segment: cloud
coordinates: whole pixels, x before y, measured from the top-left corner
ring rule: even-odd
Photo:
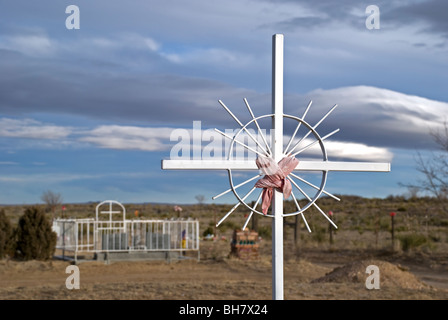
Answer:
[[[8,161],[0,161],[0,166],[11,165],[18,165],[18,162]]]
[[[365,86],[352,86],[326,90],[315,90],[301,97],[288,97],[288,106],[293,105],[294,100],[303,101],[313,100],[311,111],[306,119],[312,124],[316,123],[335,103],[339,105],[319,128],[319,131],[340,128],[339,139],[376,146],[409,149],[427,149],[436,148],[429,133],[431,129],[437,129],[442,127],[448,113],[448,103],[402,93],[380,88]],[[294,111],[290,109],[287,111],[301,114],[301,110]]]
[[[63,139],[67,137],[71,134],[72,130],[68,127],[64,127],[47,124],[31,119],[22,119],[0,118],[0,137],[15,138],[38,139],[49,139],[54,140]]]
[[[167,151],[177,145],[185,143],[189,144],[190,150],[198,150],[199,144],[204,152],[206,148],[210,148],[210,134],[213,134],[213,145],[216,155],[211,155],[207,152],[203,156],[207,158],[209,157],[226,158],[228,143],[227,138],[223,137],[219,134],[214,135],[212,130],[201,130],[200,133],[193,133],[193,129],[183,129],[181,132],[175,128],[145,128],[129,126],[122,126],[114,125],[112,126],[101,126],[86,133],[85,137],[80,138],[81,141],[93,143],[95,145],[104,148],[127,150],[158,151]],[[336,141],[334,139],[325,141],[326,150],[330,158],[346,159],[370,161],[389,161],[393,158],[393,154],[386,148],[372,147],[363,144],[350,142]],[[245,142],[254,149],[257,149],[256,144],[246,136],[240,135],[238,139]],[[306,155],[321,156],[320,148],[310,148]],[[307,139],[302,142],[301,147],[306,146],[314,141]],[[172,134],[177,132],[179,134],[183,132],[184,136],[182,140],[177,140],[177,134]],[[194,135],[201,136],[200,141],[193,140]],[[288,141],[289,137],[285,136],[283,141]],[[266,138],[270,141],[270,136],[266,134]],[[240,149],[244,150],[244,147],[236,146]],[[251,154],[255,159],[256,154]],[[256,132],[252,132],[256,138]],[[261,137],[257,138],[261,142]],[[232,137],[232,134],[227,131]]]
[[[9,183],[23,184],[36,183],[42,183],[44,180],[46,184],[63,183],[80,181],[93,180],[97,180],[101,181],[107,178],[142,178],[153,177],[154,175],[153,173],[143,172],[118,172],[114,173],[86,174],[76,174],[68,172],[54,173],[47,172],[45,173],[23,174],[3,174],[0,178],[0,182]]]
[[[101,126],[85,133],[87,135],[78,139],[83,142],[88,142],[93,144],[102,148],[129,150],[158,151],[169,149],[169,145],[165,144],[166,140],[168,140],[171,133],[174,129],[168,128],[146,128],[127,126],[109,125],[111,126]]]
[[[339,141],[332,139],[324,142],[326,152],[330,161],[335,159],[348,160],[380,162],[391,162],[393,158],[393,153],[386,148],[374,147],[359,143]],[[307,155],[322,157],[322,153],[320,147],[317,145],[312,147],[302,154],[302,156],[309,156]],[[301,145],[303,147],[308,145],[313,142],[311,139],[305,139]],[[299,146],[295,151],[301,150]],[[302,157],[299,154],[298,157]]]
[[[40,28],[5,28],[10,32],[0,32],[0,49],[4,49],[14,51],[32,57],[43,57],[50,56],[55,53],[57,49],[55,41],[52,40],[45,31]]]
[[[202,120],[207,127],[230,128],[237,124],[220,109],[217,99],[225,101],[236,115],[246,122],[249,118],[241,98],[248,98],[256,114],[270,113],[270,37],[266,35],[267,29],[287,32],[285,75],[285,110],[292,114],[301,114],[308,100],[314,100],[309,122],[316,121],[336,102],[341,106],[325,121],[320,130],[341,128],[339,139],[378,147],[419,148],[433,148],[428,128],[439,125],[446,114],[447,103],[397,92],[401,89],[429,96],[433,89],[443,98],[445,75],[438,62],[446,62],[445,55],[427,54],[429,40],[443,48],[439,38],[447,27],[443,14],[446,4],[442,1],[378,1],[385,32],[367,33],[364,25],[366,4],[355,0],[331,1],[306,1],[253,1],[205,4],[201,1],[177,2],[168,11],[165,3],[149,4],[141,0],[131,6],[106,5],[103,1],[89,3],[81,8],[84,23],[78,33],[53,27],[61,18],[48,0],[27,7],[26,16],[31,18],[26,22],[9,18],[23,9],[23,1],[7,2],[4,11],[10,13],[0,24],[0,104],[1,116],[10,118],[46,114],[66,116],[80,116],[93,122],[154,128],[158,126],[187,127],[195,120]],[[134,132],[126,137],[122,131],[115,136],[97,128],[88,135],[80,135],[81,141],[108,148],[140,148],[144,143],[147,150],[159,150],[167,146],[155,132]],[[24,129],[14,129],[10,122],[0,132],[5,137],[71,136],[71,129],[42,123],[28,123]],[[434,32],[431,37],[426,33],[415,38],[416,30],[423,31],[421,23],[425,23],[426,32]],[[96,16],[95,23],[88,24],[86,12]],[[290,85],[292,77],[299,80],[299,86]],[[295,32],[298,27],[307,27],[307,32]],[[370,86],[351,86],[359,83],[374,83]],[[125,22],[105,24],[105,20]],[[397,40],[409,42],[408,48]],[[378,88],[391,86],[395,91]],[[34,9],[46,14],[34,15]],[[318,87],[335,89],[311,90]]]
[[[163,151],[167,153],[176,146],[186,148],[195,154],[199,149],[203,151],[203,157],[224,159],[227,155],[227,150],[230,144],[229,140],[211,129],[202,128],[198,125],[183,129],[167,127],[147,127],[112,125],[101,125],[89,130],[81,127],[69,127],[57,126],[32,119],[16,119],[0,118],[0,137],[7,138],[15,138],[37,140],[38,142],[33,142],[34,147],[54,148],[64,144],[65,148],[79,148],[81,142],[85,148],[88,144],[94,147],[119,150],[135,150],[151,152]],[[361,160],[390,160],[393,156],[386,148],[372,147],[358,143],[336,141],[332,139],[325,142],[328,155],[334,158]],[[241,134],[238,139],[248,144],[251,148],[260,150],[255,143],[247,135]],[[310,148],[306,155],[321,156],[320,148]],[[236,145],[237,154],[244,156],[244,147]],[[239,130],[226,128],[225,132],[231,136]],[[17,162],[3,161],[0,165],[15,165]],[[302,142],[301,147],[305,146],[314,141],[306,139]],[[254,130],[252,134],[262,143],[262,139]],[[33,162],[34,165],[45,165],[41,162]],[[284,141],[288,141],[290,137],[285,134]],[[268,141],[270,141],[269,134],[264,133]],[[48,145],[48,140],[58,142]],[[256,154],[249,153],[255,160]],[[291,147],[299,140],[295,139]],[[18,147],[21,142],[13,144]],[[181,140],[179,134],[184,134]],[[26,141],[25,145],[29,145]]]
[[[292,115],[302,116],[308,101],[312,100],[313,104],[305,120],[311,125],[316,124],[335,103],[339,105],[322,123],[316,130],[322,136],[338,128],[337,140],[384,148],[399,148],[415,150],[422,149],[432,149],[436,147],[429,133],[431,129],[436,130],[442,127],[448,113],[448,103],[379,88],[366,86],[353,86],[326,90],[318,89],[303,95],[291,94],[285,95],[285,112]],[[89,130],[81,128],[59,126],[30,119],[0,118],[0,137],[63,140],[69,138],[73,141],[85,142],[105,148],[147,150],[145,151],[168,150],[170,132],[179,126],[185,128],[192,127],[194,120],[202,120],[203,130],[216,128],[221,129],[231,129],[238,128],[238,124],[206,93],[202,92],[200,80],[187,81],[187,78],[178,78],[168,76],[153,78],[159,96],[144,108],[136,102],[125,109],[121,108],[98,109],[96,112],[104,111],[103,118],[116,122],[138,122],[144,120],[146,125],[135,126],[123,125],[101,125]],[[249,102],[256,115],[269,112],[269,97],[246,90],[229,87],[232,95],[225,103],[242,122],[248,121],[250,117],[242,101],[238,102],[239,98],[250,96]],[[219,84],[211,82],[203,82],[207,92],[215,92],[217,96],[222,89]],[[162,91],[170,92],[163,84],[176,79],[179,87],[164,98]],[[285,126],[285,135],[292,134],[295,124],[288,122]],[[173,125],[169,127],[157,127],[158,122]],[[163,83],[156,84],[157,78]]]
[[[443,0],[426,0],[428,1],[403,2],[402,5],[395,8],[389,12],[387,14],[392,23],[399,24],[405,27],[411,24],[420,24],[420,30],[425,33],[434,33],[438,34],[448,40],[448,21],[446,17],[446,13],[448,10],[448,2]]]

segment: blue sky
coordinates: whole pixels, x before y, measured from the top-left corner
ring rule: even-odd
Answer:
[[[201,172],[161,171],[160,161],[168,158],[176,141],[170,141],[170,134],[177,128],[193,129],[193,121],[201,121],[202,129],[235,129],[236,124],[217,102],[221,98],[243,122],[250,120],[242,99],[247,98],[256,115],[269,114],[271,99],[271,43],[273,34],[282,33],[285,37],[285,113],[301,116],[310,100],[314,102],[307,117],[310,124],[316,123],[336,102],[339,106],[319,128],[324,134],[340,127],[340,132],[328,139],[329,160],[377,161],[392,162],[391,173],[329,173],[326,190],[334,194],[352,194],[371,197],[405,194],[407,190],[398,184],[415,182],[419,178],[414,160],[417,150],[427,157],[437,149],[428,132],[441,128],[448,115],[448,26],[446,1],[330,1],[232,1],[81,1],[0,1],[0,204],[38,203],[45,189],[61,193],[65,202],[97,201],[195,203],[195,196],[201,194],[212,204],[211,197],[227,189],[228,180],[225,172]],[[368,30],[365,25],[367,5],[376,4],[380,11],[380,29]],[[78,5],[80,12],[80,29],[67,30],[65,9],[70,5]],[[235,198],[230,195],[214,202],[235,202]]]

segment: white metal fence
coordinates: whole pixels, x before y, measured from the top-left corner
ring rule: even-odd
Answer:
[[[104,252],[137,251],[176,251],[199,250],[199,222],[196,220],[132,220],[110,221],[100,221],[93,219],[57,219],[53,221],[53,229],[57,235],[57,249],[76,252],[93,252],[97,253]]]

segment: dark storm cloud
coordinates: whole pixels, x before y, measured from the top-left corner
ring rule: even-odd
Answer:
[[[209,21],[196,20],[200,15],[195,11],[193,16],[182,14],[181,9],[176,7],[171,11],[177,14],[168,21],[161,14],[153,19],[165,24],[155,38],[166,41],[164,35],[169,34],[170,43],[159,43],[144,32],[140,33],[133,29],[146,21],[128,14],[125,23],[130,29],[118,31],[119,27],[110,25],[117,33],[109,34],[93,32],[83,24],[80,35],[69,33],[56,37],[53,29],[40,24],[43,18],[39,16],[37,27],[19,27],[12,22],[0,24],[0,110],[3,116],[23,116],[40,113],[68,115],[72,114],[120,125],[133,124],[153,126],[191,126],[193,120],[203,120],[206,127],[235,128],[237,124],[219,106],[216,99],[222,99],[243,122],[250,119],[242,101],[246,96],[258,114],[268,113],[270,109],[270,94],[247,89],[233,80],[228,83],[216,80],[230,74],[232,79],[248,73],[254,82],[260,69],[270,72],[269,59],[257,58],[268,54],[258,52],[260,48],[255,36],[242,27],[246,17],[233,20],[230,14],[224,17],[225,26],[231,27],[233,31],[244,30],[236,41],[229,30]],[[338,139],[388,147],[425,148],[432,145],[428,134],[431,121],[440,124],[441,115],[446,114],[446,104],[372,87],[348,87],[339,89],[313,92],[305,95],[291,94],[285,95],[285,111],[300,115],[309,99],[315,101],[309,120],[315,122],[336,102],[341,107],[326,120],[323,129],[341,128]],[[338,22],[343,26],[355,24],[365,28],[365,9],[371,2],[350,0],[337,1],[276,1],[297,6],[297,17],[294,11],[286,18],[279,14],[271,18],[271,24],[282,30],[313,27],[318,28]],[[401,1],[375,1],[381,10],[382,24],[394,24],[402,26],[419,21],[427,22],[426,30],[443,34],[447,29],[441,13],[447,6],[440,1],[428,1],[421,3],[405,3]],[[310,35],[320,44],[308,48],[309,59],[303,66],[316,64],[319,82],[331,73],[324,73],[322,66],[331,61],[331,68],[347,61],[350,72],[342,67],[342,73],[359,80],[374,75],[383,84],[387,77],[362,71],[365,61],[350,47],[343,49],[350,53],[334,60],[327,56],[327,48],[322,48],[317,32]],[[119,17],[118,7],[111,6],[104,9],[110,14],[103,18],[97,9],[98,20],[83,21],[101,26],[109,17]],[[205,25],[218,33],[206,33],[207,44],[200,43],[199,30],[203,30]],[[187,38],[173,36],[181,29],[195,31]],[[182,44],[196,37],[196,42],[186,49]],[[83,17],[89,16],[91,7],[83,6]],[[250,27],[262,25],[258,18],[250,16],[254,21]],[[413,46],[422,48],[427,44],[420,39]],[[53,25],[56,17],[63,22],[64,14],[51,16]],[[192,10],[201,7],[201,3],[195,2]],[[292,107],[300,104],[304,107],[298,111]],[[138,12],[140,7],[133,6],[131,12]],[[247,47],[256,52],[249,55]],[[164,11],[158,3],[158,13]],[[431,110],[420,109],[429,105]],[[333,82],[328,87],[339,86]],[[386,57],[379,57],[380,64]],[[374,101],[369,100],[373,96],[378,98]]]
[[[417,23],[423,23],[421,31],[423,32],[439,34],[440,35],[447,39],[448,37],[448,21],[447,17],[448,11],[448,1],[442,0],[430,0],[426,1],[404,4],[395,8],[387,13],[387,18],[393,22],[402,26],[410,26]]]
[[[3,116],[12,115],[20,116],[41,113],[68,115],[72,114],[120,125],[137,124],[148,126],[174,126],[191,127],[194,120],[203,120],[203,129],[215,127],[222,129],[230,129],[239,127],[217,102],[220,98],[244,123],[251,119],[241,99],[247,98],[258,115],[270,112],[270,95],[232,86],[221,82],[203,78],[196,78],[178,75],[157,73],[152,74],[123,72],[119,66],[102,71],[100,67],[86,67],[74,69],[62,63],[51,62],[46,58],[28,59],[22,54],[9,50],[1,50],[0,55],[8,58],[0,59],[0,66],[4,72],[0,78],[0,107]],[[313,125],[335,104],[340,106],[321,124],[318,133],[325,134],[337,128],[342,130],[335,136],[335,140],[359,142],[374,146],[416,149],[433,147],[429,133],[430,126],[437,127],[443,122],[443,114],[447,114],[448,104],[379,88],[363,86],[326,90],[317,90],[304,95],[285,94],[285,109],[287,113],[301,116],[309,100],[313,100],[313,106],[306,119]]]
[[[62,65],[52,64],[48,62],[34,63],[21,59],[21,55],[12,51],[2,50],[0,54],[0,66],[3,71],[0,81],[0,109],[4,115],[21,115],[29,113],[41,113],[72,114],[101,119],[108,121],[134,121],[153,124],[162,123],[189,123],[193,120],[204,118],[216,118],[216,108],[211,108],[217,104],[215,97],[229,95],[229,90],[240,91],[223,83],[206,79],[186,77],[172,74],[145,74],[103,73],[98,66],[91,71],[85,69],[73,70]]]
[[[311,28],[318,27],[324,25],[328,23],[328,19],[327,18],[319,17],[296,17],[290,19],[279,22],[275,24],[275,28],[277,28],[281,30],[293,30],[297,28]]]
[[[365,20],[369,14],[365,12],[368,5],[377,5],[380,11],[381,23],[383,29],[399,27],[407,27],[420,26],[420,32],[436,34],[448,39],[448,21],[447,17],[448,7],[448,1],[444,0],[408,1],[384,1],[380,0],[374,1],[345,0],[339,1],[327,0],[321,1],[303,0],[299,1],[287,0],[272,0],[268,2],[271,2],[280,4],[285,3],[293,3],[302,6],[305,10],[298,9],[297,13],[297,17],[286,19],[273,24],[276,27],[288,30],[303,29],[311,29],[317,27],[326,27],[336,23],[344,25],[350,25],[357,28],[364,27]]]
[[[364,27],[367,14],[365,14],[366,7],[373,4],[378,6],[380,10],[389,8],[394,5],[394,1],[376,1],[373,3],[370,1],[348,0],[337,1],[327,0],[322,1],[304,0],[299,1],[289,0],[269,0],[267,1],[280,4],[285,3],[297,4],[297,17],[291,18],[275,23],[275,27],[282,28],[286,28],[286,30],[305,29],[311,29],[317,27],[328,27],[336,23],[342,25],[351,25],[357,27]]]

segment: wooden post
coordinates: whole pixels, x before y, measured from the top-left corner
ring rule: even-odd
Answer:
[[[329,231],[330,237],[329,242],[330,240],[330,245],[333,245],[334,240],[333,239],[333,227],[331,223],[329,223]],[[333,221],[334,221],[333,212],[331,211],[329,211],[329,218]]]
[[[300,226],[299,219],[299,215],[295,215],[294,230],[294,244],[296,249],[298,249],[299,245],[299,236]]]
[[[395,212],[391,212],[390,214],[391,218],[391,232],[392,250],[394,250],[394,218],[396,214]]]

